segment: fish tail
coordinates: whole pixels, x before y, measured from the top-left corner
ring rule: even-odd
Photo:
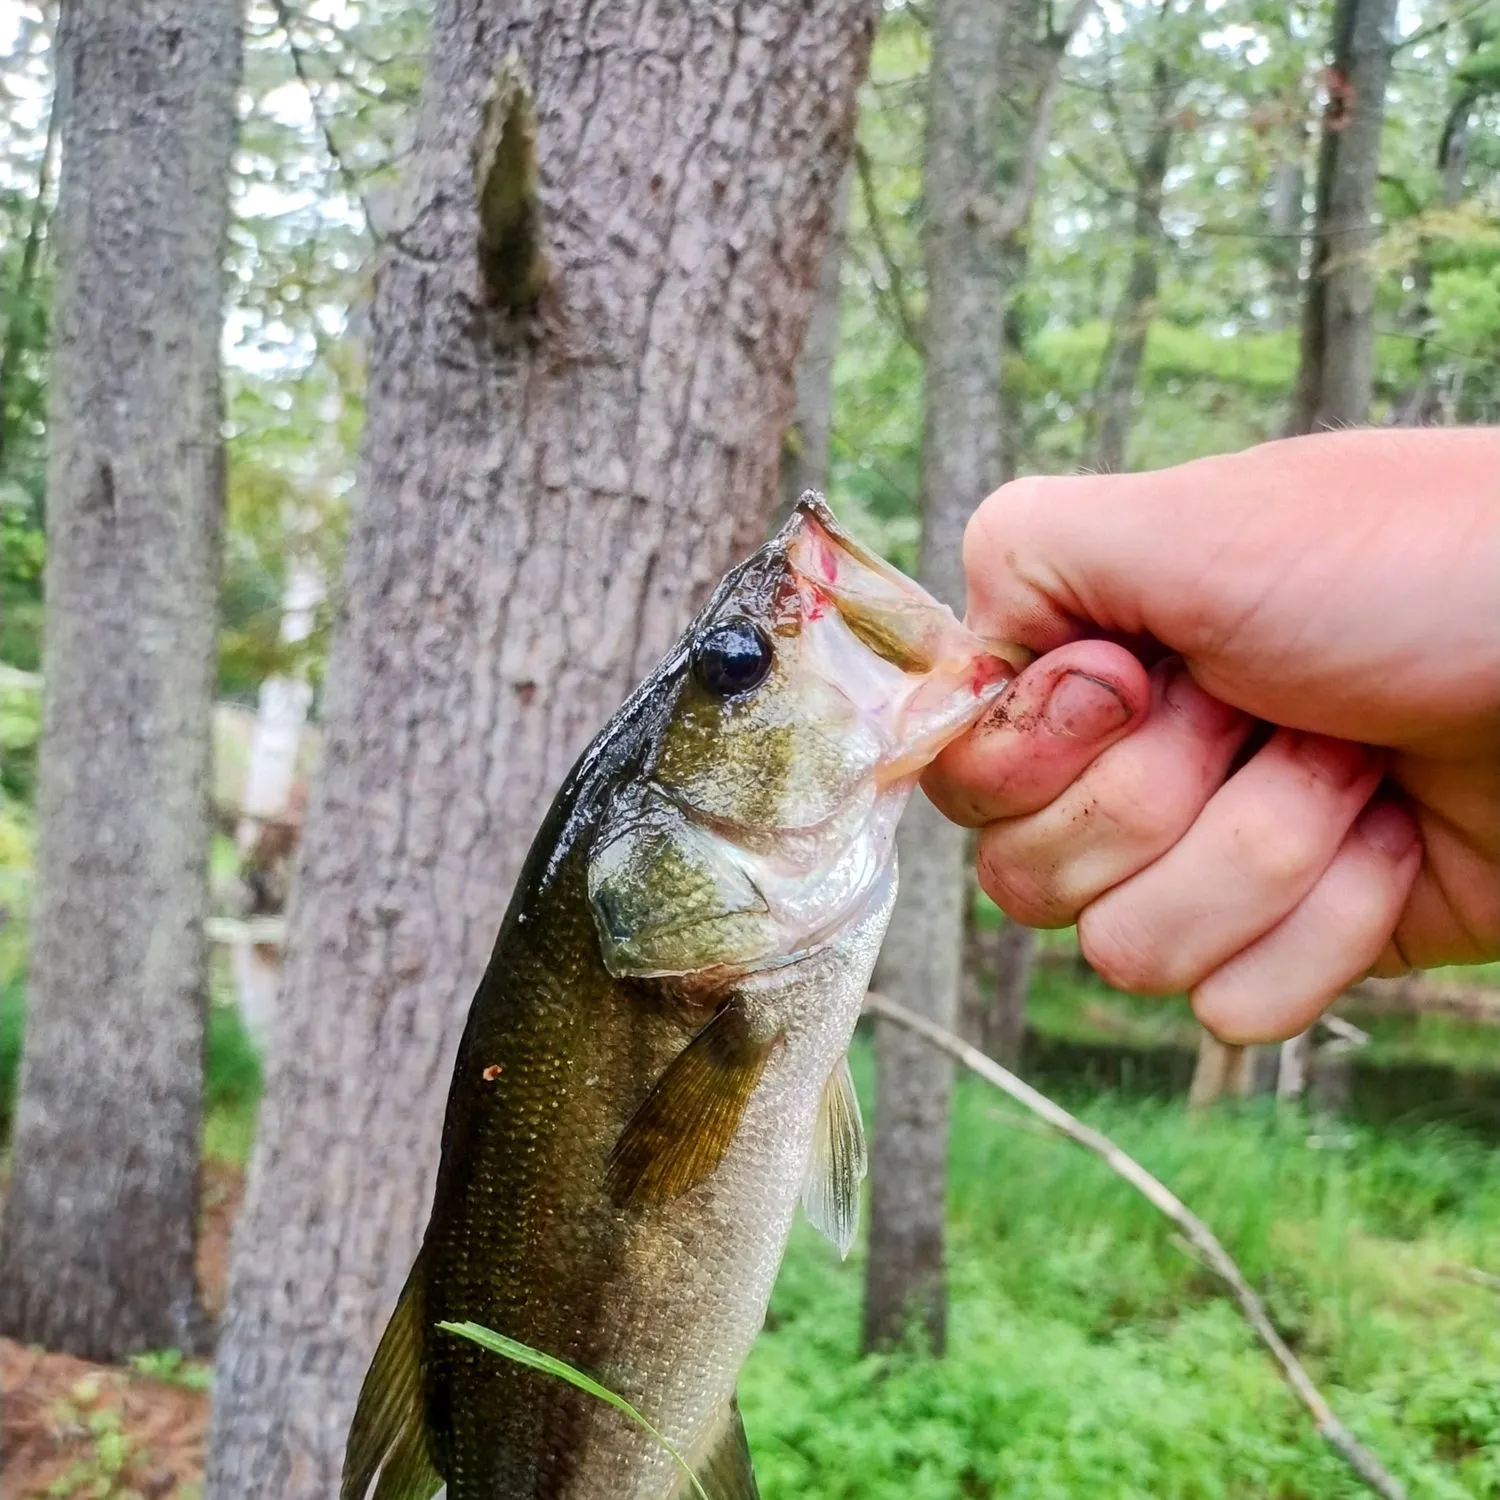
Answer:
[[[365,1500],[372,1481],[378,1479],[372,1500],[428,1500],[444,1483],[430,1455],[425,1426],[422,1363],[426,1268],[420,1254],[413,1266],[362,1385],[347,1444],[339,1500]]]

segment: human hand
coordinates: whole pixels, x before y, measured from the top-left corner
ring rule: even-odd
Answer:
[[[978,727],[944,753],[923,782],[935,803],[957,821],[979,829],[980,884],[1009,915],[1032,926],[1077,925],[1083,955],[1113,985],[1142,994],[1189,990],[1198,1018],[1226,1041],[1272,1040],[1302,1031],[1345,986],[1365,973],[1500,958],[1500,430],[1354,431],[1289,440],[1152,474],[1020,480],[993,494],[972,518],[965,541],[970,625],[983,636],[1022,643],[1041,654]]]

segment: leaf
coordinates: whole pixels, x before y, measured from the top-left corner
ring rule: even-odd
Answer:
[[[441,1321],[436,1325],[440,1330],[466,1338],[489,1351],[561,1379],[607,1403],[634,1421],[670,1455],[683,1472],[699,1500],[709,1500],[708,1495],[679,1450],[628,1401],[566,1362],[475,1323]]]

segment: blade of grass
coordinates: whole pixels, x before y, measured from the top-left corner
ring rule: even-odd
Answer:
[[[668,1453],[686,1476],[698,1500],[710,1500],[689,1464],[677,1448],[628,1401],[568,1363],[473,1322],[443,1322],[435,1325],[441,1330],[470,1340],[488,1351],[561,1379],[617,1409],[637,1424]]]

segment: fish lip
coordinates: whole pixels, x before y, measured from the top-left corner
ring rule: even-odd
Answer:
[[[839,522],[823,494],[811,488],[802,493],[776,538],[777,542],[788,543],[795,537],[799,522],[810,522],[823,532],[827,539],[860,564],[906,591],[915,591],[928,598],[931,594],[916,581],[862,543]]]

